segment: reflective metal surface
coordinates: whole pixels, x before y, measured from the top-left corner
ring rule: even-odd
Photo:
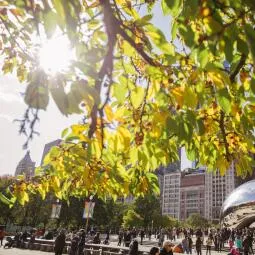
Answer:
[[[223,204],[221,211],[221,223],[222,227],[237,228],[249,227],[255,220],[255,179],[240,186],[234,190],[232,192],[227,198]]]

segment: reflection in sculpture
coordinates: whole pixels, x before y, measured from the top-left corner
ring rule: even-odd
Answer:
[[[255,179],[240,186],[233,191],[228,197],[223,204],[221,211],[221,223],[222,227],[235,228],[240,228],[249,227],[255,220]]]

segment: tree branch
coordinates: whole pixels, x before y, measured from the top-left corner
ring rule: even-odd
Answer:
[[[116,28],[118,25],[116,21],[118,20],[113,16],[113,14],[109,0],[100,0],[100,4],[102,5],[103,9],[103,15],[104,15],[103,19],[106,31],[106,33],[108,37],[108,41],[107,45],[108,49],[102,65],[100,70],[98,74],[98,78],[95,83],[95,88],[99,96],[101,94],[102,86],[107,86],[108,84],[108,88],[105,102],[101,108],[102,110],[109,98],[109,96],[110,86],[112,82],[113,62],[114,48],[116,44],[117,38],[117,33]],[[99,105],[98,103],[94,103],[91,113],[91,122],[90,127],[88,133],[88,137],[91,138],[96,130],[97,126],[97,121],[98,109]],[[106,77],[107,78],[109,82],[104,82]]]
[[[156,62],[153,58],[151,58],[144,50],[142,45],[142,48],[140,44],[136,44],[132,38],[121,28],[119,26],[118,30],[118,34],[120,34],[123,38],[125,40],[134,48],[137,52],[146,62],[152,66],[160,66],[160,63]]]
[[[235,69],[230,75],[230,79],[231,83],[233,83],[237,74],[239,73],[240,69],[244,66],[246,59],[247,56],[244,54],[242,54],[239,62]]]
[[[24,117],[24,118],[20,120],[15,119],[14,122],[20,122],[20,126],[19,133],[24,135],[27,136],[27,139],[24,145],[23,146],[24,149],[27,149],[29,142],[29,141],[33,139],[34,135],[39,135],[39,132],[35,131],[35,125],[38,120],[39,122],[39,118],[38,116],[39,110],[37,109],[33,109],[30,107],[29,106],[25,112]],[[28,134],[27,129],[29,129],[30,130]],[[32,116],[32,118],[30,118],[30,113]]]
[[[228,149],[229,145],[226,138],[226,134],[224,122],[225,117],[225,113],[222,111],[220,111],[220,116],[219,125],[223,138],[224,145],[225,147],[226,154],[226,158],[229,162],[230,161],[230,157],[229,148]]]

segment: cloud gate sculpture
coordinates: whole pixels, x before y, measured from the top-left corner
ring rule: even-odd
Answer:
[[[234,190],[232,192],[227,198],[224,202],[221,209],[221,226],[229,228],[241,228],[248,227],[255,222],[255,180],[253,180],[243,184]]]

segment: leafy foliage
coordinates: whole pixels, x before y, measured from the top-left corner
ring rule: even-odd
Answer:
[[[143,220],[142,216],[135,212],[135,211],[131,209],[130,208],[124,216],[123,219],[123,227],[127,228],[128,227],[142,227],[143,225]]]
[[[198,214],[192,214],[187,218],[186,223],[187,225],[193,228],[205,228],[209,227],[209,223],[207,219],[204,218]]]
[[[149,228],[153,228],[166,227],[166,228],[173,227],[180,227],[180,223],[177,219],[167,216],[161,214],[160,201],[158,196],[148,194],[143,197],[138,197],[140,198],[135,199],[133,203],[129,205],[123,217],[123,226],[126,227],[137,227],[137,226]]]
[[[28,199],[28,193],[39,191],[43,197],[52,189],[60,199],[64,199],[71,195],[78,196],[85,196],[96,193],[99,197],[133,194],[140,196],[151,190],[157,190],[157,180],[152,172],[160,165],[165,165],[176,160],[178,156],[178,148],[184,146],[190,159],[196,158],[201,165],[205,165],[211,170],[219,169],[223,175],[234,160],[237,175],[244,176],[250,173],[253,165],[254,143],[254,63],[255,59],[254,2],[249,0],[161,0],[161,6],[164,14],[172,20],[171,33],[172,37],[169,41],[163,32],[150,21],[155,14],[153,8],[156,1],[102,0],[69,1],[53,0],[36,1],[18,0],[10,0],[0,2],[1,37],[0,42],[0,50],[4,60],[2,68],[3,73],[15,73],[21,82],[27,84],[25,100],[29,108],[47,109],[50,94],[59,109],[65,115],[77,113],[84,117],[84,122],[70,127],[63,132],[64,143],[51,151],[45,160],[42,173],[29,183],[16,183],[10,193],[24,204]],[[58,30],[69,38],[76,56],[69,69],[51,76],[39,67],[38,60],[39,45],[34,43],[34,39],[46,36],[51,39]],[[147,12],[145,16],[141,16],[140,7]]]

